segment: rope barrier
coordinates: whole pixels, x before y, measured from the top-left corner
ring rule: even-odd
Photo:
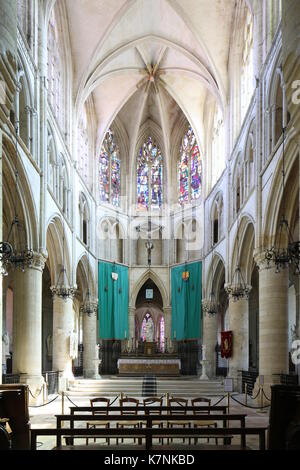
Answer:
[[[254,400],[257,398],[260,392],[260,391],[259,389],[255,397],[251,397],[250,395],[248,396]]]
[[[77,407],[79,406],[75,404],[69,397],[65,392],[64,396],[66,396],[69,401],[76,407]]]
[[[262,406],[264,407],[260,406],[250,406],[243,403],[238,400],[232,396],[230,398],[234,401],[243,406],[247,408],[254,409],[261,409],[270,407],[270,405]]]
[[[109,406],[113,405],[120,396],[119,394],[117,397],[116,395],[116,397],[109,405]]]
[[[265,398],[270,402],[271,402],[271,399],[268,398],[265,393],[263,388],[262,387],[262,392]]]
[[[214,404],[210,406],[216,406],[221,402],[222,402],[225,397],[226,399],[226,395],[224,395],[224,396],[219,399],[221,400],[219,400]]]
[[[36,394],[38,395],[33,395],[30,389],[31,388],[28,388],[29,392],[33,399],[34,399],[38,398],[40,394],[43,389],[43,387],[41,387],[38,393]]]
[[[48,402],[44,404],[40,405],[29,405],[29,407],[33,408],[37,408],[45,406],[51,403],[57,399],[59,395],[58,394],[55,398]]]

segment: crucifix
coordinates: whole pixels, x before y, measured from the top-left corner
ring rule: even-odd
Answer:
[[[151,240],[151,220],[149,216],[148,218],[148,239],[145,244],[147,250],[148,256],[148,265],[150,268],[151,264],[151,251],[154,247],[154,246]]]

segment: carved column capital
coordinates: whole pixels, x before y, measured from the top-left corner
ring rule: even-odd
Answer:
[[[80,307],[80,311],[88,316],[97,315],[98,309],[98,303],[95,301],[89,301],[91,302],[86,302]]]
[[[216,315],[218,312],[218,302],[207,299],[203,299],[202,302],[202,310],[205,316],[211,317],[212,316]]]

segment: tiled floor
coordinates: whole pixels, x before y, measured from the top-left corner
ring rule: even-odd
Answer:
[[[62,407],[61,398],[59,395],[55,401],[44,406],[35,408],[30,406],[30,416],[31,428],[56,428],[56,421],[55,414],[62,414]],[[246,423],[246,427],[263,427],[268,426],[269,418],[269,408],[266,408],[263,413],[260,410],[247,408],[235,402],[231,398],[230,403],[230,413],[234,414],[235,413],[247,414]],[[37,446],[39,450],[47,450],[52,449],[55,445],[55,437],[41,436],[38,439],[38,444]],[[89,397],[74,397],[69,393],[67,394],[75,405],[80,406],[89,406]],[[247,436],[247,446],[253,449],[258,449],[258,436]],[[64,407],[64,414],[69,414],[71,406],[75,406],[65,396]],[[243,402],[245,398],[241,395],[234,395],[236,399]],[[248,398],[248,406],[256,406],[258,405]],[[239,436],[233,438],[232,444],[239,443]],[[227,399],[225,398],[219,405],[227,405]],[[212,401],[212,405],[219,400],[216,396]],[[48,402],[55,397],[55,395],[48,397]],[[210,439],[213,446],[215,443],[214,439]],[[82,426],[86,425],[83,423],[78,423]],[[65,428],[70,425],[65,424]],[[206,439],[201,441],[206,443]],[[81,439],[76,442],[79,444]],[[116,400],[116,405],[119,403]]]

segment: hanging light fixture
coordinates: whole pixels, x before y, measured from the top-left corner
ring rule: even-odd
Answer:
[[[90,272],[89,267],[90,265],[89,260],[89,256],[90,252],[88,246],[88,263],[87,284],[87,288],[85,297],[81,308],[82,312],[86,314],[90,317],[92,314],[96,314],[97,308],[96,310],[97,304],[94,302],[92,302],[90,290]]]
[[[237,301],[243,298],[248,299],[251,290],[251,286],[248,286],[245,282],[241,269],[239,265],[240,254],[239,239],[239,217],[237,220],[237,264],[233,276],[231,284],[226,286],[227,293],[232,297],[233,301]]]
[[[265,251],[265,259],[269,268],[272,262],[276,268],[276,273],[289,265],[293,265],[295,270],[296,275],[300,275],[300,241],[294,241],[285,213],[286,211],[284,190],[285,192],[285,132],[286,128],[283,128],[283,142],[282,165],[282,195],[283,207],[281,219],[275,237],[275,241],[273,246]],[[283,244],[287,245],[284,248]]]
[[[0,258],[1,264],[0,273],[3,275],[7,275],[10,268],[15,269],[19,269],[24,272],[26,268],[32,266],[33,255],[33,251],[26,246],[26,233],[24,227],[19,218],[17,210],[18,197],[19,193],[18,188],[19,177],[18,168],[18,123],[15,129],[16,136],[15,143],[15,154],[16,158],[15,173],[15,189],[14,212],[14,217],[11,224],[7,239],[6,241],[0,243]]]
[[[52,294],[55,295],[55,294],[62,298],[66,301],[70,298],[72,299],[76,293],[76,287],[71,287],[70,283],[65,266],[65,234],[64,225],[65,221],[64,216],[65,216],[63,208],[63,235],[62,240],[63,244],[62,248],[63,252],[62,261],[62,266],[55,286],[51,288]]]

